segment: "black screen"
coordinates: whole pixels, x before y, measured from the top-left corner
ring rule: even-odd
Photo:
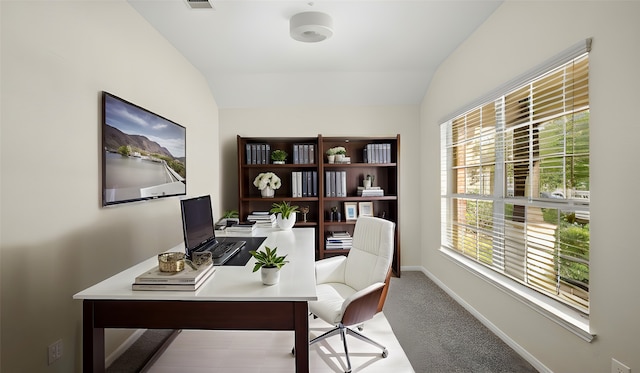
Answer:
[[[215,237],[210,195],[181,200],[181,207],[185,245],[187,253],[189,253],[206,242],[215,238]]]

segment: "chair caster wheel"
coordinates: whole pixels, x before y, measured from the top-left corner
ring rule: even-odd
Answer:
[[[382,357],[385,358],[389,357],[388,356],[388,350],[386,349],[384,349],[382,353]]]

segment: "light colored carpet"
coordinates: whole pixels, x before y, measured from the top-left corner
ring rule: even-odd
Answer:
[[[293,332],[247,331],[217,331],[183,330],[147,372],[154,373],[178,372],[185,373],[218,372],[233,373],[273,373],[294,372],[294,358],[291,352],[293,345]],[[395,336],[384,314],[380,313],[364,325],[363,334],[386,346],[389,353],[387,358],[382,358],[381,351],[377,347],[361,341],[351,336],[347,338],[353,372],[374,373],[414,373],[412,366]],[[344,372],[347,366],[341,338],[337,335],[310,346],[310,371],[315,373]],[[309,318],[310,339],[331,329],[333,327],[318,319]]]

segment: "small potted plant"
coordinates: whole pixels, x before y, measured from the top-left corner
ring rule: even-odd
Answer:
[[[273,198],[275,190],[281,188],[281,180],[275,173],[271,172],[267,172],[265,173],[261,173],[255,177],[253,184],[261,191],[262,198]]]
[[[249,253],[257,260],[252,271],[255,272],[259,269],[261,269],[261,276],[263,284],[268,285],[278,284],[280,275],[279,271],[288,261],[285,260],[287,255],[281,256],[277,256],[277,247],[272,249],[265,245],[265,251],[257,251],[253,250]]]
[[[286,159],[288,155],[289,154],[282,150],[277,149],[279,150],[274,150],[271,154],[271,158],[273,162],[273,164],[285,164]]]
[[[363,185],[365,189],[369,189],[370,188],[374,185],[375,175],[370,175],[368,174],[363,181]]]
[[[270,212],[276,214],[276,221],[278,225],[281,229],[287,230],[292,228],[295,224],[296,220],[296,214],[298,210],[298,206],[289,204],[287,201],[283,201],[279,203],[273,203],[272,207]]]
[[[336,146],[338,147],[334,147],[327,150],[328,162],[331,163],[337,162],[341,162],[344,157],[346,154],[346,150],[345,148],[341,146]]]
[[[328,163],[331,164],[335,163],[335,149],[333,148],[331,148],[326,151]]]

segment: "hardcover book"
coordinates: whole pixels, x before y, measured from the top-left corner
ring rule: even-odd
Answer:
[[[136,283],[132,284],[132,290],[159,291],[194,291],[201,287],[212,275],[215,271],[215,267],[209,266],[207,270],[203,272],[203,276],[198,279],[195,283],[184,282],[180,283],[168,283],[164,282],[146,283]]]
[[[160,271],[158,266],[155,267],[141,274],[135,278],[135,284],[196,284],[199,280],[215,271],[212,261],[211,263],[199,266],[196,270],[187,264],[181,272],[164,272]]]

